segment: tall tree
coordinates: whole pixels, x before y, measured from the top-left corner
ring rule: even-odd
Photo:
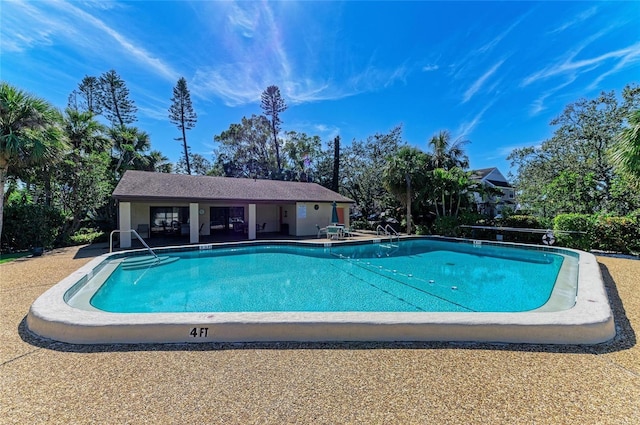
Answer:
[[[331,189],[337,193],[339,189],[339,182],[340,160],[340,137],[339,135],[335,137],[333,145],[334,150],[333,161],[333,165],[332,182]]]
[[[286,133],[286,141],[283,147],[283,161],[285,163],[285,179],[292,181],[313,181],[317,162],[321,159],[322,153],[322,144],[319,136],[308,136],[307,134],[291,131]]]
[[[60,114],[45,100],[35,97],[19,89],[4,82],[0,82],[0,238],[2,231],[2,224],[4,204],[4,189],[7,176],[10,171],[18,172],[22,168],[53,161],[58,159],[66,144],[59,124],[61,119]]]
[[[99,79],[93,76],[85,76],[82,81],[78,86],[78,89],[73,90],[69,97],[68,108],[83,112],[88,112],[95,116],[103,113],[100,105],[100,88],[101,90]]]
[[[416,188],[425,186],[427,171],[429,165],[430,157],[419,149],[407,146],[402,146],[395,155],[389,157],[386,165],[383,170],[382,177],[385,186],[406,208],[406,219],[407,233],[411,235],[412,229],[412,202],[417,193]]]
[[[192,174],[197,175],[209,175],[212,171],[213,167],[210,161],[203,156],[199,154],[195,153],[189,153],[191,166]],[[184,158],[180,158],[176,165],[176,173],[184,173],[186,170],[186,164]]]
[[[640,109],[637,109],[628,116],[628,126],[620,131],[616,138],[616,141],[612,149],[612,160],[615,166],[619,167],[624,171],[636,176],[640,178]]]
[[[149,134],[133,126],[115,126],[109,130],[109,135],[114,144],[113,167],[115,178],[119,179],[126,169],[134,169],[143,170],[148,169],[149,158],[145,154],[151,148]]]
[[[277,166],[279,173],[282,169],[279,146],[279,142],[277,136],[280,129],[281,120],[280,119],[280,113],[286,110],[287,106],[284,100],[281,96],[279,88],[274,85],[267,87],[261,96],[261,107],[266,116],[271,118],[270,123],[273,136]]]
[[[185,78],[181,76],[173,90],[172,104],[169,110],[169,118],[171,122],[176,125],[181,132],[182,137],[177,139],[182,141],[184,150],[184,158],[186,165],[187,174],[191,175],[191,170],[189,150],[186,137],[186,130],[192,129],[195,125],[197,121],[197,116],[193,108],[190,93],[187,87],[187,83]]]
[[[216,161],[215,167],[218,173],[230,177],[245,177],[270,179],[280,172],[276,168],[273,147],[269,145],[270,127],[268,119],[264,116],[253,115],[249,118],[243,117],[240,124],[231,124],[229,129],[214,137],[214,141],[220,144],[220,148],[215,151]]]
[[[112,126],[123,126],[128,125],[136,121],[137,108],[134,101],[129,98],[129,91],[123,79],[117,74],[115,70],[111,70],[99,76],[99,105],[105,118],[111,122]]]
[[[60,208],[67,218],[62,233],[63,239],[75,233],[87,217],[94,216],[97,210],[107,204],[113,188],[113,180],[110,175],[109,168],[110,157],[107,148],[111,142],[105,137],[105,128],[96,121],[93,114],[88,111],[82,112],[69,108],[65,111],[64,122],[64,130],[70,145],[65,154],[64,160],[54,170],[54,184],[56,196],[55,204]]]
[[[390,195],[384,186],[381,176],[381,172],[386,164],[386,159],[394,155],[404,144],[402,140],[402,126],[397,126],[387,133],[370,136],[364,141],[355,140],[346,148],[341,156],[342,170],[340,177],[340,192],[354,200],[360,213],[365,217],[380,213],[390,207],[399,206],[396,198]]]
[[[452,142],[450,132],[446,130],[442,130],[431,138],[428,144],[431,149],[431,156],[434,169],[435,168],[442,168],[446,170],[450,169],[454,167],[468,168],[469,164],[468,159],[464,151],[464,145],[470,142],[464,139],[458,139]]]
[[[538,147],[528,147],[514,150],[508,158],[517,169],[514,182],[519,192],[519,202],[531,211],[553,217],[559,213],[582,213],[605,212],[621,213],[617,197],[612,191],[614,187],[618,192],[621,180],[612,161],[610,153],[618,135],[623,128],[624,120],[632,110],[640,108],[640,86],[630,85],[622,90],[621,102],[613,92],[603,92],[594,99],[581,99],[566,106],[562,113],[551,121],[551,125],[556,126],[553,136]]]

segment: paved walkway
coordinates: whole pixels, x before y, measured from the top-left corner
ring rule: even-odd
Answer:
[[[64,248],[39,257],[0,264],[0,424],[53,423],[246,424],[256,423],[365,424],[637,424],[640,417],[640,354],[634,329],[640,329],[640,261],[598,256],[616,318],[618,336],[610,343],[589,347],[428,343],[414,344],[247,344],[78,346],[39,340],[25,330],[24,321],[30,304],[45,290],[106,249]]]

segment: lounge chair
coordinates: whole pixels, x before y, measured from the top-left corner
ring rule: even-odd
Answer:
[[[327,237],[331,239],[335,238],[340,240],[343,234],[343,227],[341,226],[327,226]]]
[[[316,227],[318,231],[317,236],[319,239],[322,233],[325,237],[327,237],[327,229],[326,227],[322,228],[320,228],[320,226],[316,224]]]

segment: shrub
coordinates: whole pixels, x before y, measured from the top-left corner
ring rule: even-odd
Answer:
[[[587,251],[593,248],[594,216],[585,214],[560,214],[554,218],[554,223],[553,227],[556,234],[557,244],[564,246]],[[564,233],[561,231],[573,232],[575,233]]]
[[[64,221],[61,212],[55,208],[43,205],[26,204],[8,205],[4,208],[3,220],[2,244],[5,249],[14,250],[25,250],[35,247],[43,247],[48,248],[52,247],[54,242],[59,234]]]
[[[621,217],[615,217],[601,216],[596,219],[593,231],[594,248],[609,251],[627,253],[640,251],[640,234],[639,223],[636,218],[631,216]]]
[[[106,239],[106,235],[104,232],[97,229],[89,228],[81,228],[75,234],[70,237],[72,244],[77,245],[89,244],[98,241],[102,241]]]
[[[419,224],[415,225],[415,234],[418,235],[430,235],[431,233],[430,226],[422,224]]]
[[[452,216],[444,216],[436,218],[436,219],[433,225],[433,233],[437,235],[448,236],[456,236],[458,233],[458,226],[459,224],[457,218]]]
[[[505,217],[502,221],[502,226],[515,228],[530,229],[549,229],[552,227],[550,221],[540,217],[529,215],[513,215]],[[540,244],[542,239],[541,233],[527,232],[517,232],[513,231],[511,232],[506,232],[506,236],[505,240],[524,243],[529,243]]]

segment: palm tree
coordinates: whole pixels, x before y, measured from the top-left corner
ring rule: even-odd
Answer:
[[[68,138],[72,149],[79,153],[86,153],[101,152],[110,147],[110,141],[105,137],[106,127],[102,125],[94,119],[94,115],[90,112],[83,112],[68,107],[65,112],[64,123],[64,131]]]
[[[407,233],[411,235],[412,225],[411,213],[412,205],[412,199],[415,195],[415,191],[412,186],[412,182],[421,181],[426,172],[429,161],[429,157],[422,151],[414,147],[404,146],[393,156],[388,159],[386,166],[383,170],[383,180],[385,187],[399,199],[407,208],[406,218],[407,226]]]
[[[629,126],[620,132],[617,137],[615,145],[613,146],[611,158],[614,164],[620,167],[625,171],[640,178],[640,109],[631,112],[628,119]]]
[[[464,139],[458,139],[451,143],[451,136],[449,131],[443,130],[432,137],[428,144],[431,148],[432,162],[434,168],[441,168],[448,170],[454,167],[468,168],[469,164],[468,158],[465,153],[463,146],[470,142]]]
[[[61,119],[60,114],[45,100],[35,97],[23,91],[4,82],[0,82],[0,238],[2,231],[2,226],[4,202],[4,187],[10,166],[15,172],[35,164],[49,162],[58,157],[65,146],[64,137],[59,124]]]
[[[153,149],[149,154],[145,156],[145,161],[146,165],[143,171],[152,171],[166,173],[170,173],[173,167],[171,162],[169,162],[169,158],[165,156],[159,151]]]
[[[123,169],[133,168],[134,169],[143,170],[147,168],[149,160],[143,153],[149,150],[151,145],[148,133],[140,130],[136,127],[123,125],[114,127],[109,130],[109,134],[113,142],[113,147],[115,151],[114,158],[118,158],[114,170],[117,178]]]

